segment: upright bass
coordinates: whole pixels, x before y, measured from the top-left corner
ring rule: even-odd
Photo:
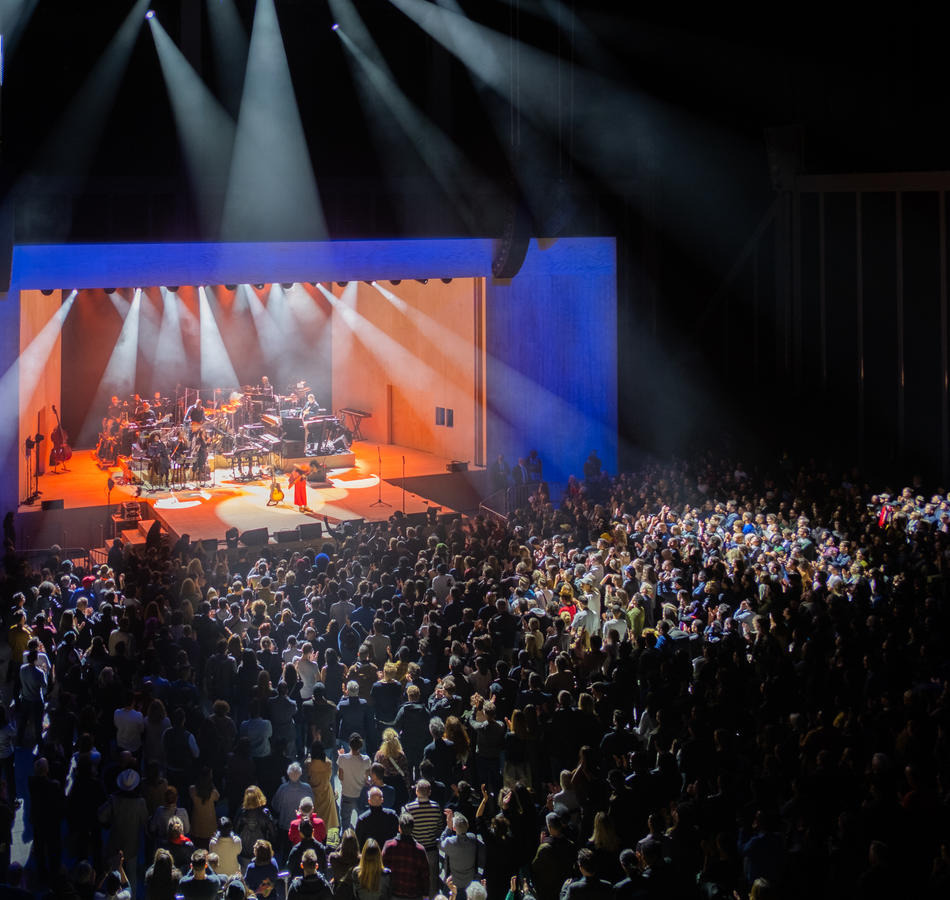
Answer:
[[[58,411],[54,404],[52,410],[56,416],[57,424],[50,435],[51,443],[51,448],[49,458],[49,465],[54,468],[61,463],[64,463],[72,457],[72,452],[68,444],[68,437],[66,431],[63,429]]]

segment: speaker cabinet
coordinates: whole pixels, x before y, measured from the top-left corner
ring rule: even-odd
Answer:
[[[52,499],[50,500],[45,500],[41,501],[41,506],[42,510],[64,509],[64,499]]]
[[[245,546],[262,546],[268,544],[268,530],[265,526],[260,528],[252,529],[241,533],[239,540]]]
[[[290,543],[295,542],[299,539],[297,529],[289,530],[278,531],[274,533],[274,538],[278,544]]]
[[[322,522],[312,522],[310,523],[304,523],[297,526],[297,532],[300,540],[319,539],[322,535]]]

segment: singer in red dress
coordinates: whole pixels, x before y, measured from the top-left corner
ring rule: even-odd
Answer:
[[[309,511],[307,499],[307,483],[306,474],[307,470],[299,466],[295,466],[292,471],[289,478],[289,486],[293,486],[294,490],[294,502],[297,506],[299,511]]]

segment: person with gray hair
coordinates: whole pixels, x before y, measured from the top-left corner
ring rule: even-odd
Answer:
[[[303,799],[313,797],[312,789],[309,783],[301,780],[302,769],[299,763],[291,762],[286,771],[287,779],[281,784],[273,795],[272,808],[277,817],[279,827],[285,835],[295,817]]]
[[[433,717],[429,724],[429,731],[433,741],[426,746],[423,752],[423,758],[431,761],[434,768],[434,779],[448,786],[455,782],[453,778],[456,761],[456,756],[454,743],[444,737],[444,721],[438,717]]]
[[[466,900],[487,900],[487,891],[484,885],[477,881],[473,881],[466,886],[465,893]]]
[[[450,877],[459,892],[465,891],[470,885],[476,884],[484,891],[483,887],[477,881],[479,867],[484,863],[484,846],[476,835],[469,834],[469,823],[467,817],[450,809],[445,810],[446,827],[439,841],[439,846],[442,854],[445,880]]]

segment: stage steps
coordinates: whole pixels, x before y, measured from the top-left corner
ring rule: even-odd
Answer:
[[[143,518],[138,520],[136,527],[121,529],[120,534],[123,544],[137,547],[145,545],[148,532],[157,519],[147,519]],[[167,529],[161,525],[161,534],[163,538],[167,538],[168,534]]]

